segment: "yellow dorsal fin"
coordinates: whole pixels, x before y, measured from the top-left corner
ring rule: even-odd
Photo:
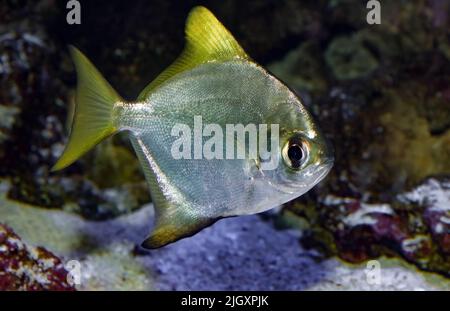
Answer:
[[[216,18],[209,10],[201,6],[199,6],[192,9],[187,20],[185,30],[186,44],[184,50],[178,58],[140,93],[138,100],[144,100],[158,86],[175,75],[204,63],[214,61],[224,61],[238,58],[249,59],[246,53],[231,34]]]

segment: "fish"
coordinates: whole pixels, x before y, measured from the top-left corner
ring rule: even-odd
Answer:
[[[257,63],[246,53],[233,36],[207,8],[198,5],[189,12],[185,28],[185,47],[179,57],[147,86],[134,101],[124,101],[82,52],[71,45],[70,50],[77,74],[76,106],[68,141],[62,154],[53,167],[52,172],[66,168],[103,140],[119,132],[127,132],[148,184],[155,212],[153,231],[142,243],[142,248],[155,249],[193,235],[223,218],[260,213],[281,205],[304,194],[325,177],[331,169],[334,161],[332,149],[300,98],[282,82]],[[233,134],[232,143],[236,148],[230,156],[243,149],[245,156],[238,158],[219,156],[211,158],[199,157],[174,157],[174,145],[176,141],[190,136],[181,131],[174,134],[174,128],[180,125],[195,130],[199,118],[202,124],[214,124],[216,130],[232,125],[245,125],[244,137]],[[265,137],[271,142],[270,147],[257,149],[256,153],[249,153],[251,123],[258,133],[257,139],[262,145]],[[177,150],[187,151],[197,144],[194,134],[194,141]],[[222,148],[220,135],[214,148]],[[207,135],[199,140],[206,148]]]

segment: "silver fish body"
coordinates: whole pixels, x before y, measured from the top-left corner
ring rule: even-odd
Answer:
[[[279,172],[287,168],[280,162],[280,170],[264,171],[258,168],[254,159],[213,159],[209,160],[183,159],[174,160],[171,154],[171,147],[175,139],[171,134],[171,130],[176,124],[183,123],[194,129],[194,116],[201,116],[204,124],[217,124],[224,128],[229,124],[279,124],[281,133],[289,133],[293,130],[313,139],[319,135],[310,116],[298,99],[287,87],[260,67],[246,60],[235,60],[227,62],[205,64],[176,76],[160,87],[143,102],[137,103],[118,103],[117,126],[131,131],[133,145],[143,165],[151,167],[152,172],[160,172],[158,181],[159,187],[164,196],[168,198],[175,197],[178,203],[183,202],[183,208],[190,209],[196,216],[209,218],[224,217],[258,213],[284,203],[306,192],[320,180],[328,171],[332,162],[325,143],[316,148],[323,148],[322,154],[304,176],[294,175],[289,179],[289,173]]]
[[[156,213],[155,227],[151,235],[142,243],[144,248],[157,248],[191,235],[221,218],[262,212],[291,200],[305,193],[321,180],[332,167],[333,159],[332,152],[310,115],[299,99],[290,89],[252,60],[220,22],[206,8],[198,7],[191,11],[186,26],[186,46],[179,58],[143,90],[135,102],[126,102],[121,98],[82,53],[75,48],[71,49],[78,75],[75,114],[69,141],[64,152],[52,170],[59,170],[69,165],[102,140],[120,131],[127,131],[147,179]],[[259,149],[255,153],[248,152],[254,142],[251,138],[232,136],[231,143],[236,152],[244,150],[245,157],[228,157],[229,137],[221,133],[214,148],[221,156],[211,158],[197,152],[196,146],[206,146],[213,132],[204,135],[202,126],[214,125],[214,133],[231,125],[254,126],[258,145],[267,138],[277,138],[269,150]],[[179,138],[175,130],[181,125],[185,129],[194,129],[189,135],[188,154],[194,149],[194,157],[175,157],[173,148]],[[200,129],[196,123],[199,119],[201,123]]]

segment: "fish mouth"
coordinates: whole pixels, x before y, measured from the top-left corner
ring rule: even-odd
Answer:
[[[335,160],[331,157],[324,161],[308,168],[301,174],[300,178],[295,181],[290,180],[287,184],[272,185],[278,190],[287,194],[295,194],[297,198],[297,196],[301,196],[312,188],[325,178],[332,168]]]
[[[328,167],[330,170],[331,168],[334,164],[335,159],[333,155],[328,155],[325,159],[320,165],[323,166]]]
[[[305,179],[300,183],[297,186],[301,188],[305,188],[305,192],[308,191],[326,177],[330,171],[333,166],[334,162],[334,160],[332,157],[328,158],[324,161],[309,168],[310,173],[308,175],[307,171],[304,176]]]
[[[332,157],[330,158],[329,158],[321,164],[319,166],[318,171],[320,175],[319,174],[317,183],[318,182],[324,178],[329,173],[332,168],[334,164],[334,158]]]
[[[321,181],[330,171],[333,166],[334,162],[334,159],[330,158],[332,159],[328,159],[325,161],[312,167],[311,170],[314,171],[308,181],[311,186],[311,188]]]

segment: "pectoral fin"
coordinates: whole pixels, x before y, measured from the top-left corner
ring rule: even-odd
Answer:
[[[155,225],[152,233],[142,244],[142,248],[153,249],[158,248],[181,239],[191,236],[220,219],[222,217],[209,217],[203,214],[199,213],[199,209],[194,208],[192,204],[186,200],[184,196],[171,186],[169,181],[165,179],[165,175],[161,172],[154,161],[150,152],[142,140],[132,135],[130,139],[143,169],[147,181],[149,185],[153,204],[155,208]]]

